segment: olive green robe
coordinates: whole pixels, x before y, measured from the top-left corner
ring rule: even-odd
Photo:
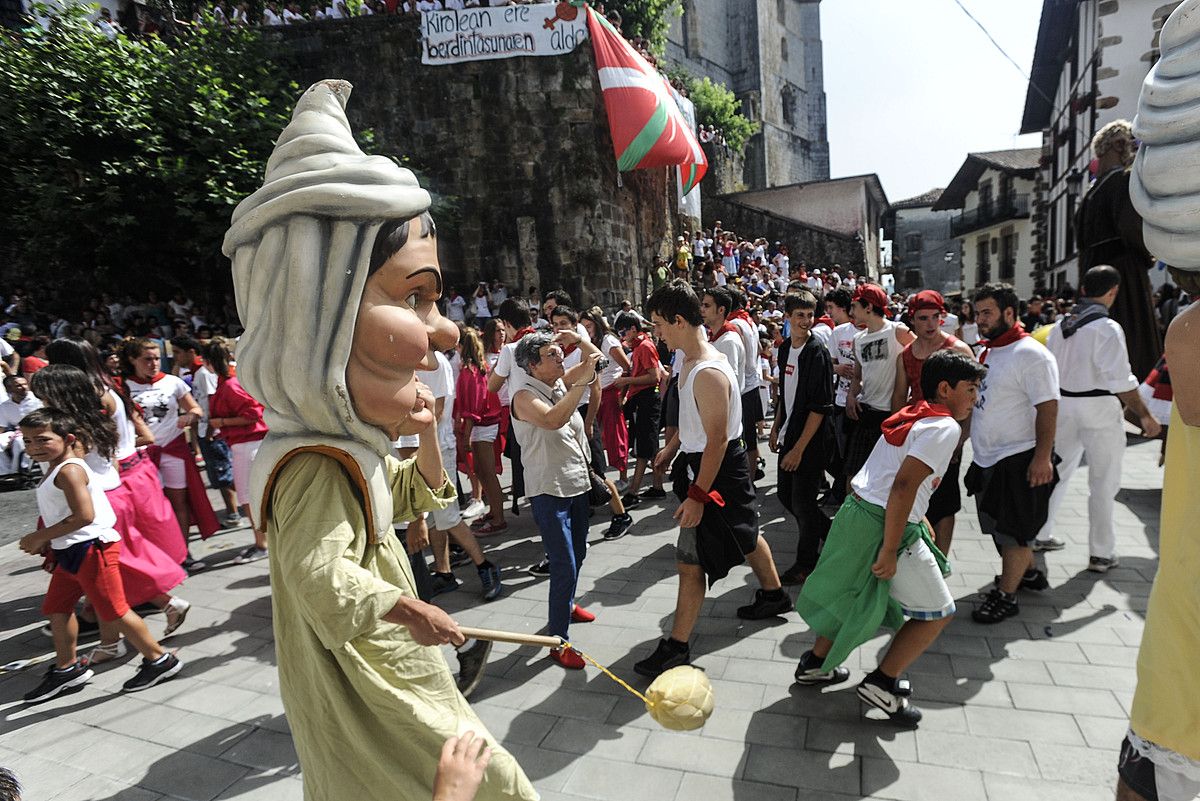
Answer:
[[[416,597],[406,554],[393,535],[371,544],[359,488],[335,458],[316,453],[300,453],[282,464],[272,482],[268,522],[274,629],[283,702],[302,767],[306,800],[313,801],[420,801],[430,800],[441,747],[447,738],[471,730],[487,739],[494,752],[477,800],[539,798],[514,758],[491,736],[458,690],[439,647],[418,646],[405,627],[381,620],[401,596]],[[384,469],[394,500],[394,519],[402,522],[446,505],[455,497],[451,484],[433,492],[410,460],[402,462],[388,456]]]

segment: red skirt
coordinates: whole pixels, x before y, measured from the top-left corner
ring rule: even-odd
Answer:
[[[620,389],[615,386],[610,386],[603,391],[598,415],[601,425],[601,435],[607,456],[609,465],[623,470],[627,464],[629,452],[627,424],[623,412]]]
[[[186,574],[179,564],[183,558],[176,560],[142,533],[137,526],[138,512],[138,503],[128,484],[123,482],[120,486],[105,493],[116,515],[115,528],[121,536],[119,570],[126,599],[131,606],[142,604],[161,594],[167,593],[185,580]],[[165,509],[173,522],[175,518],[168,502]],[[174,536],[178,542],[178,527],[176,523]],[[160,490],[158,496],[166,501]]]

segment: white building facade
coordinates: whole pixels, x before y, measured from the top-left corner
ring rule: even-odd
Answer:
[[[957,174],[932,207],[933,211],[960,210],[950,221],[950,234],[957,241],[962,265],[961,286],[964,296],[969,297],[975,288],[990,282],[1004,282],[1012,285],[1020,297],[1027,298],[1035,293],[1033,224],[1031,220],[1031,204],[1041,151],[1037,148],[969,154]]]
[[[1035,267],[1037,284],[1052,292],[1069,283],[1077,288],[1079,279],[1074,219],[1079,200],[1090,184],[1090,142],[1096,131],[1115,119],[1133,120],[1143,80],[1158,56],[1158,36],[1163,23],[1179,3],[1154,0],[1045,0],[1043,8],[1020,133],[1043,133],[1043,144],[1035,203]]]

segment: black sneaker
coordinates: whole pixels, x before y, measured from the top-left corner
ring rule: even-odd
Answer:
[[[1014,596],[997,589],[993,589],[988,595],[984,602],[972,612],[972,618],[975,622],[983,624],[991,624],[1000,622],[1019,613],[1019,608]]]
[[[452,592],[458,589],[460,582],[456,579],[452,573],[444,574],[435,572],[431,574],[430,583],[430,591],[432,596],[436,596],[442,594]]]
[[[812,651],[808,649],[802,656],[799,662],[794,675],[795,682],[802,685],[837,684],[847,681],[850,675],[849,669],[843,666],[838,666],[829,671],[823,671],[822,666],[823,660],[815,656]]]
[[[482,680],[485,665],[492,648],[492,642],[483,640],[476,640],[472,646],[464,651],[457,651],[456,655],[459,663],[459,672],[456,678],[456,686],[464,698],[468,698]]]
[[[531,575],[538,577],[550,577],[550,567],[549,560],[547,559],[539,563],[528,568],[527,572]]]
[[[167,653],[155,663],[143,658],[135,676],[124,683],[122,688],[127,692],[134,692],[147,689],[176,675],[181,670],[183,663],[173,654]]]
[[[1050,585],[1047,577],[1043,571],[1038,569],[1031,569],[1023,575],[1019,585],[1019,589],[1034,591],[1042,591],[1049,589]],[[998,589],[1002,577],[998,575],[994,577],[994,583]]]
[[[456,567],[465,565],[471,562],[471,558],[462,547],[452,543],[450,547],[450,563],[451,567]]]
[[[922,718],[922,712],[908,701],[912,692],[910,683],[905,679],[891,679],[877,670],[868,676],[858,685],[857,694],[865,702],[885,712],[894,723],[915,727]]]
[[[501,595],[503,587],[502,587],[500,570],[496,565],[489,563],[486,566],[482,565],[476,568],[481,584],[481,597],[484,602],[491,602]]]
[[[256,545],[250,545],[240,552],[234,560],[234,564],[248,564],[268,557],[268,552],[266,548],[261,548]]]
[[[756,482],[762,480],[766,474],[762,468],[756,468],[755,474],[753,480]]]
[[[780,589],[773,592],[769,592],[760,588],[755,593],[753,603],[737,608],[737,616],[742,619],[757,620],[780,616],[791,612],[793,607],[791,599],[786,592]]]
[[[24,694],[23,699],[24,703],[31,704],[46,701],[70,689],[81,687],[93,677],[94,672],[82,662],[78,660],[67,668],[60,671],[52,662],[47,670],[43,681],[34,689]]]
[[[652,487],[641,494],[641,497],[645,499],[659,499],[667,497],[667,492],[662,488]]]
[[[634,664],[634,671],[640,675],[651,678],[656,678],[667,670],[676,667],[690,664],[690,648],[686,645],[681,646],[664,638],[659,644],[654,653],[647,658]]]
[[[1101,573],[1105,573],[1109,570],[1119,565],[1119,559],[1115,554],[1112,558],[1090,557],[1087,570],[1091,572]]]
[[[614,516],[609,527],[604,534],[604,540],[609,541],[618,539],[626,535],[633,525],[633,518],[627,513],[622,515]]]
[[[641,499],[639,496],[632,493],[626,493],[622,498],[622,504],[627,510],[640,505]]]
[[[1035,539],[1031,544],[1031,549],[1035,552],[1048,552],[1061,550],[1065,548],[1066,543],[1060,539],[1052,536],[1045,539]]]
[[[82,638],[97,634],[99,631],[99,626],[97,621],[90,621],[85,619],[77,614],[76,616],[78,627],[78,638]],[[43,635],[47,637],[53,637],[53,633],[50,624],[46,622],[40,630]]]
[[[786,586],[798,586],[804,584],[810,572],[810,571],[803,568],[798,564],[794,564],[782,574],[780,576],[781,583]]]

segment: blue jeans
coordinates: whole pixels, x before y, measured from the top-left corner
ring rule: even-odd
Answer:
[[[564,498],[543,494],[530,498],[533,516],[539,529],[550,566],[549,609],[549,633],[567,639],[579,571],[586,554],[590,511],[587,500],[587,492],[570,498]]]

